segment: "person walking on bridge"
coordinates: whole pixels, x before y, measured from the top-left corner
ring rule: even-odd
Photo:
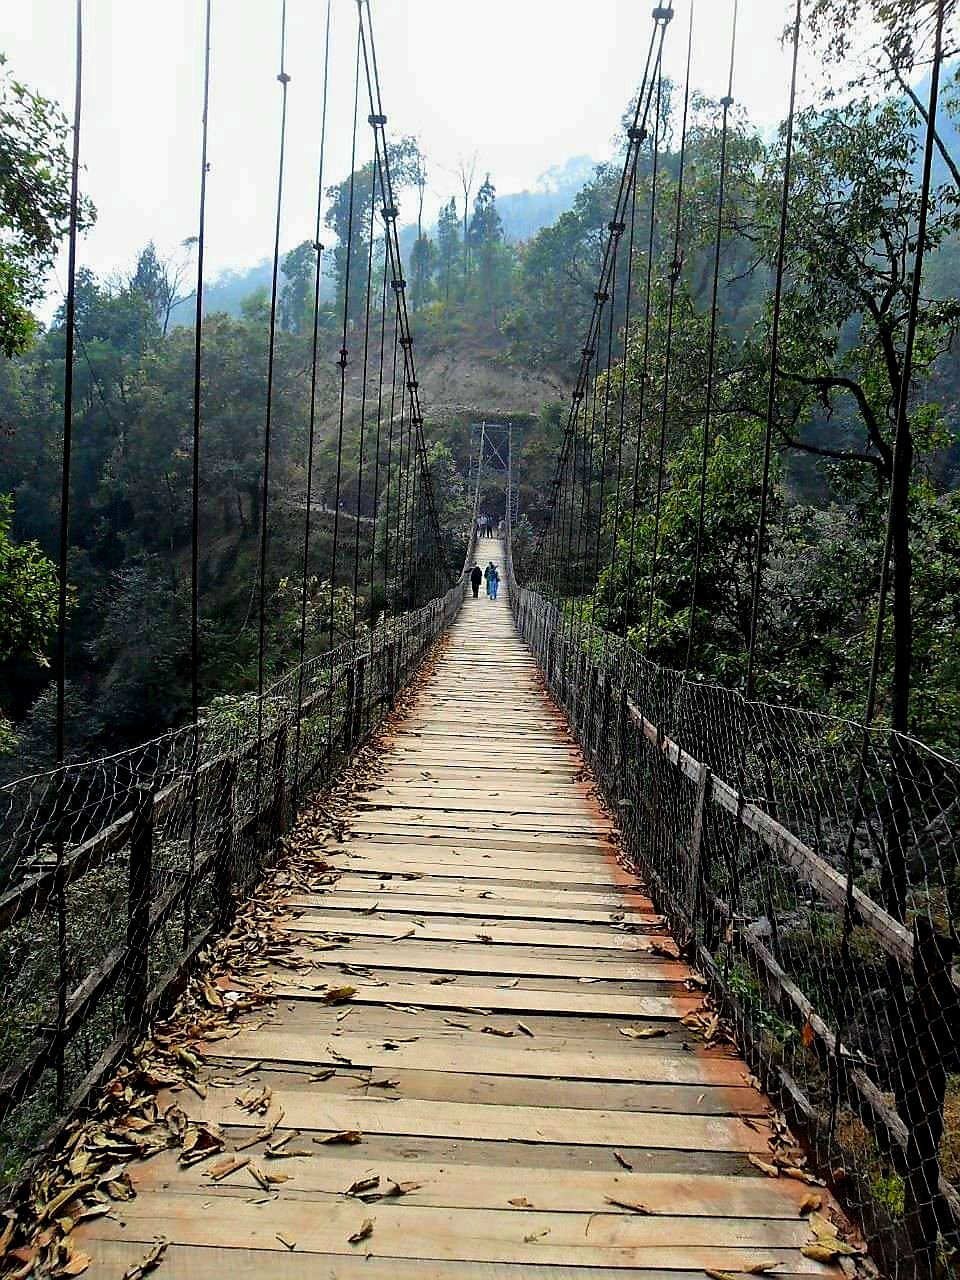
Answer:
[[[496,591],[499,580],[498,570],[491,559],[484,571],[483,575],[486,581],[486,590],[489,598],[496,599]]]
[[[483,578],[483,573],[478,564],[475,563],[470,573],[470,581],[474,599],[478,598],[480,584]]]

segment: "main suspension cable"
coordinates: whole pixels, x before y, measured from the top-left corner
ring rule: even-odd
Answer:
[[[551,508],[544,528],[539,534],[535,550],[538,579],[543,577],[543,561],[547,543],[547,533],[552,527],[559,501],[560,481],[570,448],[575,421],[588,384],[589,372],[599,335],[602,306],[600,299],[608,290],[612,269],[615,237],[611,228],[625,220],[624,214],[635,150],[641,146],[646,136],[646,125],[651,105],[654,81],[650,71],[660,60],[667,26],[674,16],[673,5],[657,5],[653,12],[654,25],[647,51],[643,75],[632,122],[627,131],[628,143],[623,164],[613,218],[608,226],[598,286],[594,296],[594,304],[582,352],[563,439],[556,469]]]

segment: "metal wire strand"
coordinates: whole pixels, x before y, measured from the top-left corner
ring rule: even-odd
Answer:
[[[719,285],[727,168],[727,156],[730,108],[733,104],[733,84],[738,14],[738,0],[733,0],[731,29],[729,71],[727,92],[722,101],[722,118],[719,165],[717,208],[712,279],[707,371],[703,425],[698,511],[693,576],[684,675],[689,674],[694,645],[705,519],[707,480],[711,441],[710,436],[714,393]]]
[[[294,752],[294,808],[298,805],[301,792],[300,770],[303,698],[305,674],[308,582],[309,578],[315,445],[320,324],[320,302],[323,246],[321,242],[329,84],[329,66],[332,0],[327,0],[325,22],[322,100],[314,245],[315,259],[311,354],[310,401],[307,452],[306,496],[301,566],[301,593],[298,652],[299,656],[297,707]]]
[[[282,2],[281,13],[280,50],[280,70],[277,77],[281,87],[281,114],[279,138],[276,206],[269,329],[265,420],[264,424],[260,536],[257,682],[257,773],[256,794],[259,802],[262,760],[266,647],[266,579],[268,566],[269,510],[269,494],[277,319],[280,242],[283,203],[288,87],[290,78],[285,69],[286,39],[286,0]]]

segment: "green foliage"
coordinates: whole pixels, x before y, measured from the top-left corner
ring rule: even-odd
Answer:
[[[69,226],[70,161],[66,148],[70,127],[61,109],[14,78],[0,53],[0,351],[9,356],[28,348],[37,328],[30,309],[44,297],[44,275],[53,262],[58,242]],[[93,219],[93,207],[85,200],[80,210],[81,225],[88,225]]]
[[[46,644],[56,625],[57,618],[58,580],[56,567],[43,553],[35,540],[18,546],[10,538],[13,516],[13,503],[9,496],[0,495],[0,662],[15,657],[25,657],[41,665],[46,665]]]
[[[9,496],[0,495],[0,670],[10,670],[12,659],[24,659],[40,667],[47,667],[46,646],[56,626],[58,614],[58,578],[56,566],[44,555],[37,542],[31,541],[17,546],[10,538],[13,516],[13,503]],[[17,744],[11,723],[0,711],[0,755],[11,752]]]

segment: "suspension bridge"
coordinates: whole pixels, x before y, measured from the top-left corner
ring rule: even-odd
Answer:
[[[653,604],[624,594],[619,625],[599,626],[603,582],[633,580],[640,483],[625,444],[627,340],[650,326],[650,276],[635,290],[638,164],[657,164],[664,51],[675,9],[657,5],[547,511],[535,548],[514,546],[518,460],[511,431],[487,453],[483,425],[463,548],[441,527],[431,474],[370,4],[359,0],[352,99],[354,162],[363,111],[370,125],[370,188],[348,190],[369,219],[370,237],[346,282],[338,350],[337,474],[330,503],[313,493],[317,382],[324,339],[315,320],[303,526],[299,664],[273,679],[267,638],[271,564],[273,376],[288,83],[282,20],[277,208],[259,519],[257,690],[228,723],[202,713],[199,690],[204,238],[212,6],[207,4],[192,448],[192,720],[135,750],[89,761],[71,756],[65,711],[73,360],[83,61],[79,2],[73,205],[66,317],[56,768],[0,787],[1,925],[10,1008],[0,1044],[0,1114],[14,1169],[0,1253],[4,1274],[138,1276],[401,1276],[858,1275],[936,1276],[951,1265],[960,1230],[960,1197],[943,1170],[943,1141],[954,1136],[947,1081],[959,1068],[960,1005],[953,966],[960,767],[876,717],[877,646],[864,716],[856,723],[761,701],[756,684],[801,5],[796,3],[769,367],[770,386],[744,688],[728,691],[651,662],[631,637],[652,623]],[[696,627],[706,525],[729,94],[724,100],[689,655]],[[651,411],[660,453],[650,582],[657,580],[672,327],[681,265],[690,36],[672,239],[663,401]],[[318,515],[333,528],[320,647],[307,619]],[[505,484],[504,539],[476,539],[486,458]],[[927,206],[917,228],[897,441],[904,436]],[[922,185],[929,198],[944,6],[939,5]],[[505,587],[497,599],[467,590],[475,556],[497,564]],[[897,556],[895,495],[891,497],[876,645]],[[357,457],[347,458],[348,399],[360,403]],[[322,160],[318,185],[315,316],[320,315]],[[352,595],[352,618],[336,607],[340,589]]]

